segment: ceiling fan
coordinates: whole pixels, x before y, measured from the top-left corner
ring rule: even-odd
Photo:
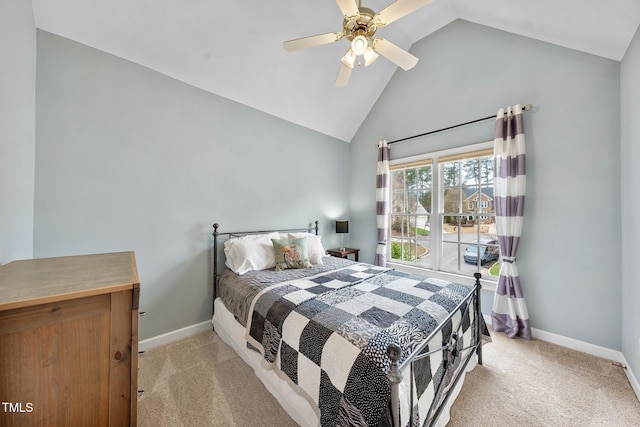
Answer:
[[[378,13],[361,5],[361,0],[356,4],[356,0],[336,0],[337,4],[344,16],[342,32],[333,32],[286,41],[282,45],[288,52],[335,42],[345,38],[352,43],[342,59],[342,63],[335,84],[337,86],[343,86],[347,84],[356,61],[360,65],[364,59],[364,65],[367,66],[377,59],[379,53],[406,71],[413,68],[418,61],[416,57],[385,39],[380,37],[374,37],[378,28],[385,26],[409,14],[431,2],[433,0],[396,0]]]

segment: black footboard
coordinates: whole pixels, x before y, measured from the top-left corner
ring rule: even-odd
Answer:
[[[452,392],[462,377],[471,358],[477,355],[477,362],[482,365],[482,345],[483,321],[481,309],[481,292],[482,286],[480,282],[481,273],[474,273],[476,282],[472,291],[449,315],[413,352],[407,359],[400,363],[401,348],[392,343],[387,349],[387,354],[392,362],[387,376],[391,385],[391,408],[393,423],[395,427],[406,425],[414,426],[416,422],[413,412],[415,406],[413,385],[409,395],[408,407],[411,413],[410,420],[400,420],[400,412],[402,403],[399,398],[399,388],[403,378],[401,371],[408,374],[408,381],[413,384],[414,366],[420,360],[439,352],[443,353],[444,376],[434,393],[433,400],[425,419],[428,425],[434,425],[451,396]],[[462,320],[452,332],[447,343],[432,343],[433,339],[452,318],[462,310],[473,313],[473,322],[470,326],[472,338],[470,345],[458,345],[462,335],[460,331]],[[445,382],[448,373],[451,379]]]

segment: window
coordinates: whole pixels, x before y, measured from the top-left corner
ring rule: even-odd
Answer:
[[[391,258],[404,261],[418,262],[430,268],[429,248],[432,199],[432,170],[431,159],[426,161],[402,165],[398,168],[391,167],[391,197],[390,230],[391,242],[390,246]]]
[[[492,267],[499,262],[499,251],[495,226],[495,211],[493,201],[493,152],[491,143],[484,143],[462,149],[449,150],[406,159],[399,159],[391,161],[391,195],[389,260],[396,262],[449,273],[468,275],[481,271],[483,278],[490,279]],[[497,278],[497,270],[493,279]]]

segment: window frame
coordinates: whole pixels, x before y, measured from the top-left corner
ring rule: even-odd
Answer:
[[[444,207],[442,180],[442,163],[454,160],[458,157],[463,158],[472,153],[493,150],[493,141],[479,143],[435,151],[422,154],[392,159],[389,161],[390,171],[394,169],[415,167],[420,164],[430,162],[432,169],[431,175],[432,185],[432,210],[429,214],[430,218],[431,254],[432,258],[431,267],[423,267],[415,263],[404,262],[391,258],[391,244],[387,245],[387,265],[396,269],[410,273],[423,274],[428,271],[429,276],[459,283],[471,285],[475,283],[473,276],[459,273],[438,270],[441,264],[442,248],[443,243],[442,218]],[[497,277],[493,276],[491,280],[483,277],[481,281],[485,289],[494,290],[497,284]],[[391,221],[389,221],[389,236],[391,236]],[[482,204],[482,200],[478,200],[474,203]],[[389,212],[390,219],[394,212]],[[434,249],[434,241],[438,247]],[[390,197],[393,188],[390,188]]]

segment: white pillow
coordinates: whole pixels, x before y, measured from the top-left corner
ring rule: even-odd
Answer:
[[[224,250],[226,258],[225,263],[229,269],[240,275],[253,270],[262,270],[275,267],[275,255],[271,239],[280,237],[278,233],[271,233],[267,234],[248,235],[227,240],[224,244]]]
[[[326,256],[326,251],[323,246],[321,242],[321,236],[316,235],[311,233],[302,232],[300,233],[289,233],[288,236],[289,239],[294,238],[299,238],[306,237],[308,250],[309,260],[312,265],[322,264],[322,257]]]

